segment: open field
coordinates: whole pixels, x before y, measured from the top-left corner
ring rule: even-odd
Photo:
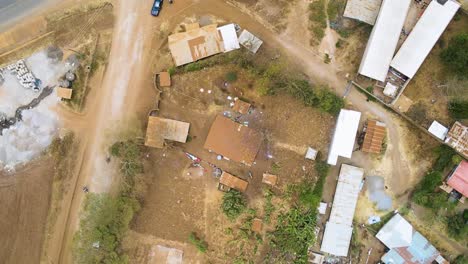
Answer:
[[[51,200],[52,183],[54,176],[54,163],[50,157],[43,157],[20,169],[13,174],[0,172],[0,208],[0,231],[2,235],[0,241],[0,258],[3,263],[38,263],[40,258],[44,237],[48,211]]]

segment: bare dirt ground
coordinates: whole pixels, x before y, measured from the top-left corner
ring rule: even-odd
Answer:
[[[160,104],[160,116],[191,123],[190,133],[191,141],[185,144],[174,144],[162,150],[148,149],[146,172],[144,178],[151,179],[143,204],[143,208],[136,218],[132,228],[136,232],[160,238],[164,241],[185,244],[191,231],[200,234],[208,242],[210,250],[206,257],[200,258],[218,263],[227,263],[239,256],[241,240],[234,235],[225,233],[227,228],[237,232],[238,224],[229,222],[220,210],[222,192],[217,190],[217,181],[211,174],[211,170],[207,163],[201,163],[206,169],[190,168],[191,161],[185,157],[183,150],[251,182],[246,194],[249,198],[249,206],[256,209],[261,217],[264,202],[262,190],[261,177],[263,172],[270,171],[272,162],[276,162],[279,167],[276,171],[280,178],[278,189],[285,189],[287,184],[299,182],[304,174],[303,165],[307,172],[312,170],[313,162],[305,161],[304,156],[307,146],[313,146],[326,154],[333,118],[314,109],[304,107],[300,102],[288,97],[259,97],[255,91],[247,87],[252,87],[252,80],[248,74],[230,66],[221,66],[178,76],[173,79],[174,85],[163,92]],[[228,161],[217,161],[215,155],[202,148],[214,117],[230,109],[227,95],[236,96],[241,94],[255,105],[255,112],[244,117],[241,121],[249,121],[249,126],[262,132],[265,138],[255,165],[248,167]],[[238,80],[226,89],[223,85],[225,72],[238,71]],[[200,93],[200,89],[212,90],[212,94]],[[247,177],[249,171],[253,174],[252,180]],[[267,153],[274,157],[269,160]],[[206,78],[198,78],[201,74]],[[311,131],[310,127],[318,128]],[[141,251],[146,247],[142,244]]]
[[[0,258],[2,263],[37,263],[40,258],[49,205],[52,187],[54,164],[49,157],[43,157],[18,170],[13,174],[0,172],[0,208],[0,231],[1,235],[0,244]]]

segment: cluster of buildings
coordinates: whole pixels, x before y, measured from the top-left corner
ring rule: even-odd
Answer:
[[[400,36],[404,31],[403,27],[410,7],[411,0],[382,0],[380,9],[376,9],[379,1],[371,0],[360,1],[349,0],[344,15],[367,22],[372,22],[375,11],[379,10],[359,68],[359,74],[377,81],[377,86],[384,88],[383,92],[385,96],[393,99],[392,104],[396,101],[408,83],[414,76],[460,7],[459,3],[454,0],[432,0],[427,6],[411,32],[396,53]]]
[[[3,74],[7,71],[6,70],[10,72],[11,74],[15,75],[18,80],[18,81],[24,88],[31,89],[34,91],[38,92],[40,89],[39,85],[38,80],[28,68],[24,60],[20,60],[15,63],[9,65],[4,68],[0,68],[0,79],[4,79],[4,78]]]
[[[201,27],[198,23],[185,25],[185,31],[173,34],[168,37],[168,42],[169,48],[176,66],[184,65],[216,54],[229,52],[240,48],[240,44],[255,54],[263,43],[264,42],[246,30],[241,30],[236,24],[228,24],[220,27],[216,24],[212,24]]]

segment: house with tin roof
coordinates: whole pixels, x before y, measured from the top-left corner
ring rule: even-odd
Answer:
[[[439,251],[422,235],[414,229],[412,225],[399,214],[397,213],[387,222],[377,234],[376,236],[389,250],[382,256],[381,261],[386,264],[431,264],[435,263],[444,264],[450,264],[441,255]]]

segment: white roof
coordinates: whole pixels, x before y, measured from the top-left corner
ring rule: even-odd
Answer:
[[[392,61],[391,66],[403,74],[412,79],[437,41],[448,25],[461,5],[455,1],[449,0],[443,5],[439,4],[437,1],[433,0],[429,5],[396,55]]]
[[[403,27],[407,13],[408,12],[411,0],[383,0],[381,8],[374,27],[371,34],[359,68],[359,74],[384,82],[387,75],[388,70],[396,49],[401,31]]]
[[[239,37],[239,41],[241,45],[242,45],[250,51],[254,53],[256,53],[260,47],[263,43],[264,42],[248,31],[247,30],[243,30]]]
[[[383,92],[384,94],[385,95],[390,97],[394,97],[398,89],[398,87],[389,82],[388,81]]]
[[[327,163],[331,165],[336,165],[338,156],[349,158],[351,158],[354,146],[357,131],[359,124],[361,113],[356,111],[341,109],[337,122],[331,146],[329,152]]]
[[[352,226],[353,219],[356,206],[359,194],[360,188],[364,173],[364,169],[344,164],[342,164],[339,177],[338,182],[333,201],[333,203],[329,220],[331,222]]]
[[[449,130],[449,129],[438,122],[437,121],[433,121],[433,122],[429,128],[428,131],[439,139],[444,140]]]
[[[320,202],[320,204],[318,208],[319,213],[322,214],[326,214],[327,204],[327,203]]]
[[[317,150],[314,149],[310,147],[308,147],[305,158],[307,159],[314,160],[316,159],[318,153]]]
[[[343,16],[349,18],[355,19],[366,23],[374,26],[382,1],[383,0],[348,0]]]
[[[229,24],[224,26],[218,27],[219,32],[220,31],[223,41],[224,47],[224,51],[225,53],[240,48],[239,42],[235,28],[234,24]]]
[[[352,235],[353,228],[349,226],[341,224],[331,223],[333,222],[327,222],[326,225],[324,235],[321,246],[321,251],[337,256],[347,256]]]
[[[411,245],[413,234],[413,228],[400,214],[396,214],[390,221],[386,223],[382,229],[377,233],[376,237],[384,244],[391,249],[401,247],[407,247]]]
[[[341,167],[341,168],[332,208],[329,220],[326,225],[321,247],[321,251],[338,256],[347,256],[353,228],[352,227],[352,223],[356,206],[359,193],[360,185],[362,181],[364,173],[364,169],[344,164]]]

